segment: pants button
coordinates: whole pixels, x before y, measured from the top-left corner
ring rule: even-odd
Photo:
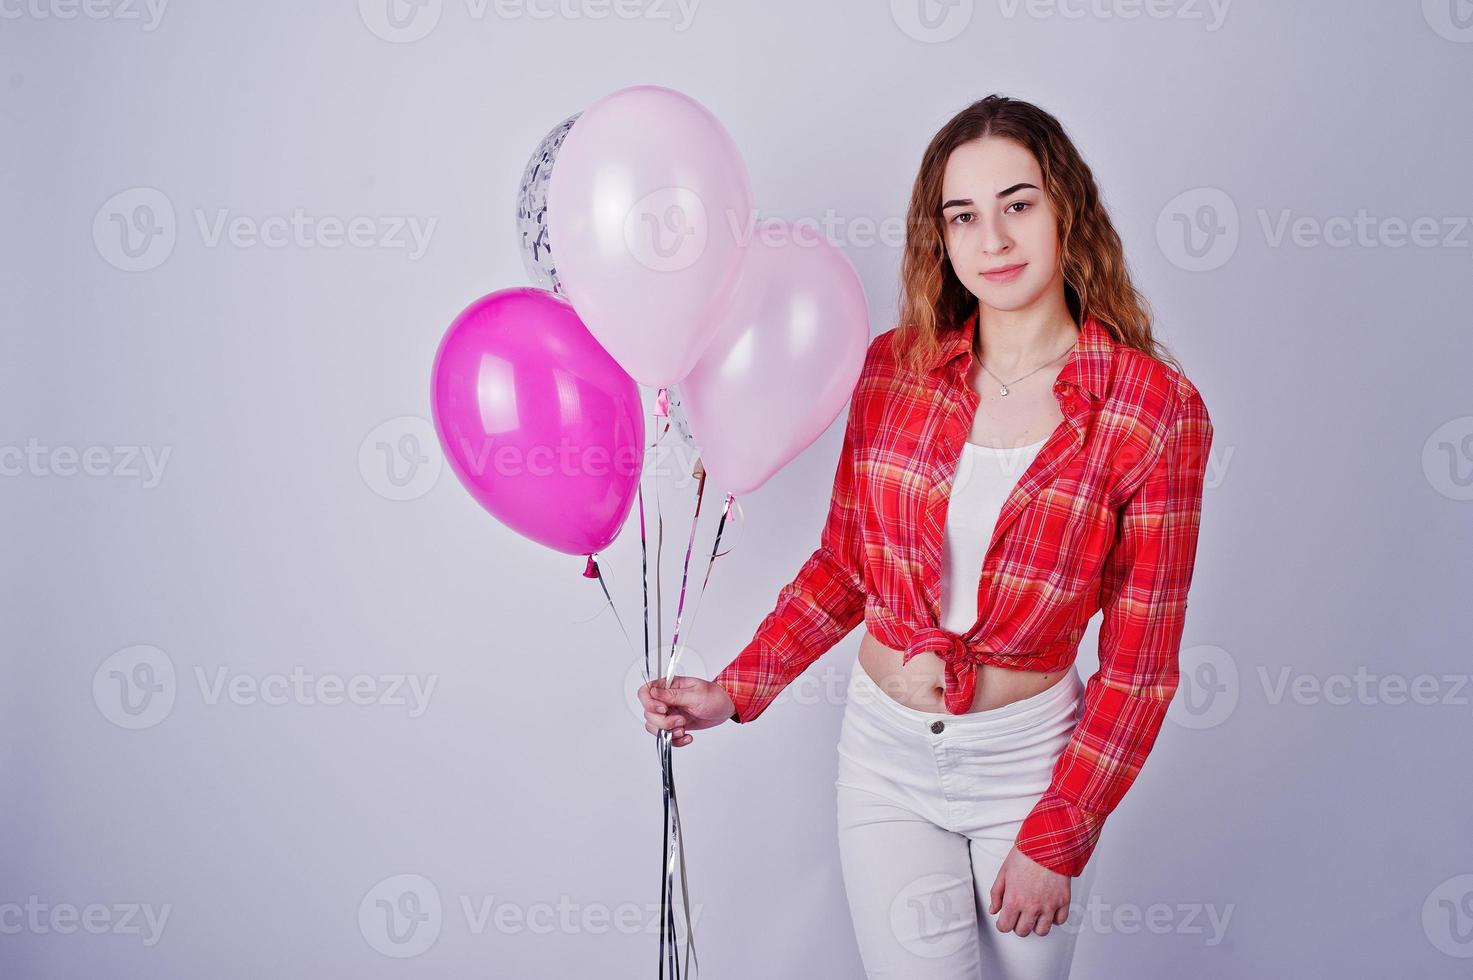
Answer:
[[[933,733],[940,734],[944,729],[944,723],[940,720],[932,722],[930,729]]]

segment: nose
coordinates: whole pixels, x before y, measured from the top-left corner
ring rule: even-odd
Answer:
[[[1004,255],[1010,249],[1011,243],[1004,231],[1000,222],[987,222],[984,226],[982,236],[982,248],[987,255]]]

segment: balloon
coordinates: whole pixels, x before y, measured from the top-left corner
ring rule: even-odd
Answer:
[[[547,191],[547,220],[551,241],[556,244],[561,287],[592,334],[637,382],[653,387],[667,386],[685,377],[714,333],[717,319],[735,290],[744,252],[740,242],[752,219],[750,183],[739,152],[723,125],[700,103],[672,89],[645,85],[622,89],[593,104],[581,114],[562,143]]]
[[[755,490],[825,431],[854,391],[869,343],[868,307],[858,274],[843,253],[814,230],[775,219],[759,223],[751,239],[740,288],[702,357],[682,383],[685,409],[701,448],[701,461],[712,480],[733,495]]]
[[[521,179],[517,199],[517,224],[520,236],[522,261],[533,283],[541,288],[550,289],[559,294],[563,292],[552,253],[546,221],[547,207],[547,189],[557,156],[564,139],[581,113],[575,113],[558,124],[546,135],[528,160]]]
[[[683,397],[678,386],[671,386],[666,388],[668,419],[671,429],[676,433],[683,444],[690,449],[699,451],[696,440],[683,406]]]
[[[591,336],[569,303],[544,290],[522,286],[494,292],[475,301],[456,318],[445,333],[435,357],[432,379],[432,413],[437,435],[457,477],[482,507],[513,530],[546,546],[570,554],[594,554],[611,544],[632,508],[643,465],[644,421],[638,386]]]

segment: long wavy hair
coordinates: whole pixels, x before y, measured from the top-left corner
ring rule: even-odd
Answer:
[[[911,368],[919,371],[937,352],[941,333],[962,323],[977,305],[977,298],[963,286],[947,258],[941,209],[944,168],[952,151],[962,144],[989,136],[1009,138],[1028,148],[1040,165],[1044,189],[1059,217],[1058,230],[1067,306],[1078,324],[1093,315],[1116,340],[1182,371],[1178,362],[1153,335],[1149,305],[1131,282],[1119,237],[1102,202],[1093,174],[1055,116],[1028,102],[992,94],[967,106],[938,131],[925,151],[913,188],[907,219],[907,231],[901,271],[900,320],[895,339],[900,358]]]

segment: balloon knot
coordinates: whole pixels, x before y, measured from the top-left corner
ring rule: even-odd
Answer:
[[[656,405],[654,414],[658,416],[668,416],[669,412],[669,407],[667,389],[663,386],[658,389],[656,400]]]
[[[592,553],[590,554],[583,574],[584,577],[593,578],[598,578],[599,576]]]

